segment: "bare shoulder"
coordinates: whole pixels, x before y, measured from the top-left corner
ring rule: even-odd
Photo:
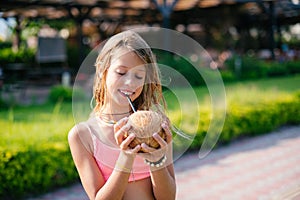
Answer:
[[[68,138],[69,142],[72,141],[74,142],[81,138],[83,135],[88,134],[88,130],[87,127],[86,127],[81,123],[79,124],[77,124],[74,126],[72,128],[69,132],[68,134]]]
[[[86,125],[85,126],[83,121],[82,123],[77,124],[74,126],[72,128],[69,132],[68,135],[68,141],[71,148],[73,147],[71,146],[84,146],[89,152],[93,152],[92,145],[93,147],[92,142],[90,131]]]

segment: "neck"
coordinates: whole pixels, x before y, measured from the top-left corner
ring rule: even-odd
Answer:
[[[112,109],[103,109],[98,112],[103,115],[118,116],[127,115],[132,112],[131,111],[130,109],[124,109],[126,110],[122,109],[118,110]]]
[[[125,117],[130,115],[132,112],[130,108],[128,107],[124,107],[116,109],[115,108],[113,109],[109,106],[105,106],[98,112],[98,116],[99,116],[101,120],[108,124],[113,124],[120,120],[121,119]]]

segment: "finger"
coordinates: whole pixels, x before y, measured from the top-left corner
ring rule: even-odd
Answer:
[[[128,117],[125,117],[123,118],[117,122],[114,126],[114,131],[116,132],[127,123],[128,119]]]
[[[162,127],[166,134],[166,142],[169,143],[172,141],[172,133],[170,129],[168,124],[166,123],[168,122],[164,122],[163,124],[162,122]]]
[[[122,143],[121,141],[120,147],[123,151],[124,150],[128,149],[128,145],[134,140],[135,136],[134,134],[130,134],[125,140],[124,139]]]
[[[153,152],[156,150],[158,149],[156,149],[151,147],[144,143],[143,144],[142,142],[141,147],[144,151],[144,152],[148,153]]]
[[[167,143],[158,133],[154,133],[153,136],[153,138],[157,141],[161,148],[165,147],[167,144]]]
[[[124,138],[128,137],[127,136],[127,133],[131,126],[128,124],[127,124],[123,126],[116,132],[115,133],[115,138],[118,145],[119,145],[123,142]]]
[[[140,151],[141,147],[140,145],[136,145],[136,146],[133,150],[132,148],[132,153],[138,153]]]

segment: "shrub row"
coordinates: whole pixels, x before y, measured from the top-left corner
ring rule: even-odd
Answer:
[[[20,50],[16,52],[13,51],[12,48],[4,48],[0,50],[0,64],[3,65],[10,63],[20,63],[31,64],[35,62],[35,55],[36,51],[35,49],[23,48],[20,48]]]
[[[87,97],[87,96],[83,90],[79,88],[65,87],[67,86],[58,85],[56,85],[51,87],[49,94],[47,99],[49,103],[51,103],[55,104],[58,102],[72,102],[72,100],[79,101],[85,100]],[[1,89],[0,92],[0,111],[3,110],[5,110],[12,106],[14,103],[15,105],[15,101],[12,98],[12,101],[3,100],[1,94]]]
[[[283,62],[275,61],[267,61],[261,60],[257,58],[248,56],[236,57],[238,56],[234,56],[225,62],[226,69],[221,71],[222,76],[225,81],[231,80],[246,79],[254,79],[268,77],[283,76],[300,73],[300,61],[287,61]]]
[[[300,93],[298,93],[291,97],[279,98],[270,102],[261,103],[260,105],[231,105],[227,108],[225,121],[222,132],[217,143],[221,144],[228,143],[238,138],[257,135],[271,131],[281,126],[285,125],[289,125],[300,124]],[[209,113],[202,113],[201,118],[199,124],[199,129],[191,146],[191,149],[198,149],[200,148],[207,133],[207,129],[210,122]]]
[[[73,88],[60,85],[56,85],[58,86],[53,86],[50,90],[49,97],[48,95],[48,100],[53,103],[55,103],[59,101],[72,102],[72,100],[77,100],[75,101],[83,100],[86,98],[86,94],[85,93],[82,89],[78,88]]]
[[[11,150],[7,149],[0,149],[0,199],[6,200],[7,199],[20,199],[30,195],[36,195],[64,185],[68,184],[77,180],[78,176],[71,157],[67,143],[51,143],[42,145],[34,147],[25,147],[18,149]]]
[[[256,79],[269,77],[284,76],[289,75],[296,74],[300,73],[300,61],[288,61],[284,62],[272,61],[267,61],[256,58],[257,57],[244,56],[240,57],[234,56],[227,60],[224,65],[224,68],[220,69],[219,71],[224,82],[239,81],[237,80]],[[176,86],[182,86],[183,81],[180,81],[182,76],[188,81],[190,85],[194,86],[198,86],[205,85],[207,80],[208,82],[218,81],[218,73],[214,69],[210,69],[209,66],[210,63],[206,61],[206,62],[200,59],[196,61],[192,61],[189,59],[181,56],[175,55],[161,51],[156,50],[157,58],[159,64],[164,65],[171,67],[179,73],[169,72],[164,72],[164,68],[162,68],[163,74],[167,74],[171,79]]]
[[[63,142],[56,142],[40,144],[35,146],[22,147],[18,148],[0,148],[0,199],[18,199],[34,195],[40,194],[60,186],[64,186],[79,179],[78,175],[73,163],[71,155],[66,141]],[[286,97],[278,97],[278,99],[253,105],[246,105],[230,104],[227,109],[225,123],[221,134],[219,138],[219,143],[227,143],[235,139],[246,136],[251,136],[264,133],[275,129],[282,125],[291,124],[300,124],[300,92],[295,95]],[[199,124],[199,129],[191,145],[190,149],[199,149],[203,142],[210,122],[210,118],[209,111],[205,112],[202,111]],[[186,117],[185,120],[194,120]]]

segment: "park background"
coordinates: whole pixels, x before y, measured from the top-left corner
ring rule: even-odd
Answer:
[[[212,60],[206,68],[200,68],[205,73],[219,71],[225,84],[227,106],[225,122],[216,147],[229,144],[233,141],[269,132],[283,126],[300,124],[300,23],[300,6],[298,0],[196,0],[186,1],[182,0],[164,1],[152,0],[103,1],[99,0],[87,1],[54,1],[48,0],[38,1],[6,0],[0,2],[1,23],[0,64],[0,128],[0,199],[19,199],[42,194],[78,181],[78,176],[69,151],[67,140],[67,133],[74,124],[72,112],[72,94],[78,99],[84,98],[84,91],[73,91],[71,87],[81,63],[87,54],[98,44],[120,31],[138,27],[161,27],[176,30],[189,36],[201,44],[211,56]],[[198,126],[194,140],[188,151],[199,150],[211,120],[210,97],[204,80],[199,78],[192,69],[190,61],[195,62],[195,55],[185,58],[163,52],[157,52],[158,62],[172,67],[189,79],[201,106],[201,113],[195,113],[196,109],[190,105],[190,114],[179,119],[178,103],[189,104],[189,95],[186,89],[178,85],[175,92],[185,97],[182,103],[178,101],[171,91],[165,90],[164,94],[167,100],[170,118],[174,124],[181,124],[184,132],[189,133],[189,129],[195,122],[195,115],[201,115]]]

